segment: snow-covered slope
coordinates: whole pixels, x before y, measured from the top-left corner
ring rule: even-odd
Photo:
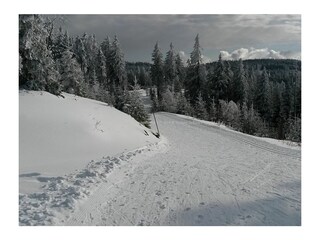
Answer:
[[[19,148],[20,192],[25,193],[35,192],[44,181],[50,177],[55,177],[64,175],[73,172],[78,169],[82,169],[92,160],[99,160],[107,156],[112,156],[133,150],[158,141],[151,131],[140,124],[131,117],[104,103],[64,93],[64,98],[53,95],[46,92],[27,91],[19,91]]]

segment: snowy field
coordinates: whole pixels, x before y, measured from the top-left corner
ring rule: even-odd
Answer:
[[[66,94],[64,99],[47,94],[20,92],[20,204],[19,219],[20,225],[181,225],[255,225],[301,225],[301,156],[300,147],[295,149],[223,128],[207,122],[201,122],[174,114],[166,113],[156,113],[157,119],[162,136],[160,140],[154,137],[149,130],[140,125],[127,115],[96,101],[81,98]],[[85,141],[81,147],[67,153],[66,143],[78,141],[78,137],[73,136],[74,131],[80,131]],[[32,182],[40,182],[42,189],[30,187]],[[72,128],[64,122],[75,121]],[[67,130],[68,136],[57,136]],[[38,132],[38,138],[32,137],[34,132]],[[91,155],[87,155],[86,149],[90,149]],[[71,158],[67,162],[65,155]],[[46,128],[51,125],[54,130]],[[50,133],[55,137],[49,139]],[[155,129],[153,121],[151,129]],[[31,139],[39,140],[34,143]]]

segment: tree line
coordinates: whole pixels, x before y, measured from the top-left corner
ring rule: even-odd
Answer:
[[[152,53],[151,80],[155,88],[150,90],[155,111],[167,111],[196,117],[205,120],[221,122],[237,130],[250,134],[281,139],[286,139],[301,142],[301,62],[297,60],[270,60],[224,61],[219,54],[219,61],[207,64],[203,63],[201,48],[198,34],[195,39],[193,49],[187,62],[187,66],[183,66],[180,56],[175,53],[172,43],[164,59],[157,42]]]
[[[99,45],[94,35],[89,35],[85,33],[82,36],[70,37],[68,33],[61,28],[57,29],[54,24],[55,19],[49,18],[39,15],[19,15],[19,87],[23,89],[48,91],[53,94],[61,96],[61,91],[81,96],[94,99],[105,102],[129,114],[144,125],[149,126],[149,117],[139,97],[137,79],[130,79],[129,84],[123,53],[116,35],[112,40],[107,36]]]

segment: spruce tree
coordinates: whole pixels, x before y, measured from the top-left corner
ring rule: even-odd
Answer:
[[[61,80],[63,88],[63,91],[81,96],[85,95],[84,90],[84,77],[79,64],[78,63],[74,57],[73,59],[73,53],[68,49],[66,49],[63,53],[61,58],[58,62],[59,66],[59,70],[61,74]]]
[[[112,45],[111,47],[111,41],[109,37],[108,35],[103,41],[100,46],[103,54],[105,56],[106,68],[106,73],[108,77],[110,74],[110,66],[111,58],[110,60],[111,49]]]
[[[217,110],[216,105],[214,97],[211,101],[211,102],[209,106],[209,120],[212,121],[216,121],[217,119]]]
[[[166,55],[164,68],[165,72],[165,85],[173,86],[174,81],[176,80],[177,72],[175,57],[175,53],[173,48],[173,44],[171,42],[170,44],[170,48]]]
[[[58,72],[50,50],[48,48],[47,41],[48,33],[44,26],[44,22],[41,16],[37,15],[19,15],[19,55],[21,59],[21,68],[19,76],[19,85],[20,87],[32,90],[45,90],[55,94],[60,94],[61,91],[59,81],[60,76]]]
[[[110,64],[109,69],[109,77],[111,81],[112,89],[111,87],[111,92],[114,92],[114,90],[119,91],[123,91],[127,89],[127,82],[125,66],[124,56],[120,47],[120,44],[118,39],[115,35],[110,51],[109,64]]]
[[[194,112],[195,112],[195,116],[200,119],[207,120],[208,120],[208,115],[207,110],[205,105],[206,105],[202,97],[201,93],[199,93],[195,107]]]
[[[248,96],[248,86],[244,68],[243,64],[242,59],[240,59],[237,64],[237,67],[234,75],[233,78],[232,86],[233,92],[232,100],[235,102],[239,102],[243,103],[244,101],[247,102]]]
[[[85,73],[87,70],[87,65],[88,67],[87,60],[87,56],[83,41],[79,36],[77,36],[73,46],[73,51],[79,64],[80,64],[81,70]]]
[[[263,119],[268,120],[269,120],[270,114],[270,93],[269,76],[267,72],[266,68],[264,68],[260,77],[258,78],[256,92],[256,105],[259,113]]]
[[[162,54],[159,47],[158,42],[155,45],[152,55],[152,59],[153,63],[151,67],[151,79],[153,84],[156,85],[157,89],[157,97],[158,101],[161,101],[162,99],[162,94],[163,94],[165,89],[164,78],[164,69],[163,71],[164,66],[163,65]]]
[[[219,59],[217,64],[216,67],[211,75],[210,75],[208,80],[209,88],[211,91],[209,98],[210,97],[212,100],[213,96],[217,101],[221,99],[226,100],[227,100],[228,92],[228,79],[226,73],[224,62],[222,59],[221,54],[219,54]]]
[[[101,48],[101,46],[98,51],[98,53],[96,59],[96,71],[97,79],[101,88],[106,89],[108,83],[107,78],[106,60]]]
[[[54,38],[53,42],[52,51],[53,59],[56,61],[62,58],[62,55],[65,50],[69,48],[69,38],[67,32],[64,34],[62,29],[60,25],[60,27],[56,37]]]
[[[164,93],[163,93],[161,102],[160,103],[160,109],[164,111],[169,112],[175,113],[177,110],[177,105],[176,100],[172,92],[171,92],[168,87]]]
[[[199,35],[197,35],[195,39],[195,43],[193,49],[190,56],[190,61],[188,61],[186,83],[186,94],[190,100],[191,104],[195,104],[199,95],[199,94],[204,92],[204,90],[206,79],[206,72],[205,67],[203,64],[202,56],[201,51],[201,47],[199,41]]]
[[[175,58],[176,68],[176,77],[174,81],[174,91],[176,92],[180,92],[182,90],[185,80],[186,74],[184,65],[182,60],[179,54],[176,54]]]
[[[183,93],[178,93],[177,100],[177,113],[179,114],[188,115],[186,116],[191,116],[193,112],[193,110],[190,104],[186,98]]]

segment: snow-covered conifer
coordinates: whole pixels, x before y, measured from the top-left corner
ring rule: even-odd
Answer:
[[[201,93],[199,93],[195,107],[194,112],[195,116],[200,119],[206,120],[208,119],[208,115],[207,110],[205,104],[205,102],[202,97]]]
[[[164,91],[165,90],[163,65],[162,54],[159,47],[158,42],[157,42],[154,48],[152,55],[152,59],[153,63],[151,67],[151,76],[152,82],[157,88],[157,97],[160,102],[162,99],[162,95]]]
[[[170,43],[170,48],[166,55],[164,67],[165,73],[165,85],[167,85],[172,86],[177,76],[177,72],[175,54],[174,50],[173,45],[174,44]]]
[[[19,86],[25,88],[33,90],[45,90],[55,94],[60,94],[60,86],[58,82],[60,77],[58,72],[50,50],[48,49],[47,42],[48,33],[44,27],[44,23],[42,17],[38,15],[19,15],[19,54],[21,58],[21,68],[19,78]]]
[[[109,77],[111,81],[112,87],[119,88],[120,90],[124,90],[127,89],[127,83],[125,65],[124,56],[120,47],[120,44],[118,39],[115,35],[111,48],[110,53],[109,65],[110,63],[109,70]]]
[[[203,64],[201,49],[199,41],[199,35],[197,35],[195,39],[195,43],[192,51],[190,57],[190,61],[188,61],[187,71],[186,82],[185,81],[186,89],[186,94],[192,104],[195,104],[198,100],[198,98],[199,94],[204,92],[204,90],[206,79],[206,70],[204,65]]]
[[[72,93],[81,96],[84,94],[84,77],[79,64],[78,63],[74,57],[73,59],[73,53],[69,50],[67,49],[63,52],[62,57],[59,61],[59,68],[61,75],[61,79],[63,87],[63,90],[69,93]]]

